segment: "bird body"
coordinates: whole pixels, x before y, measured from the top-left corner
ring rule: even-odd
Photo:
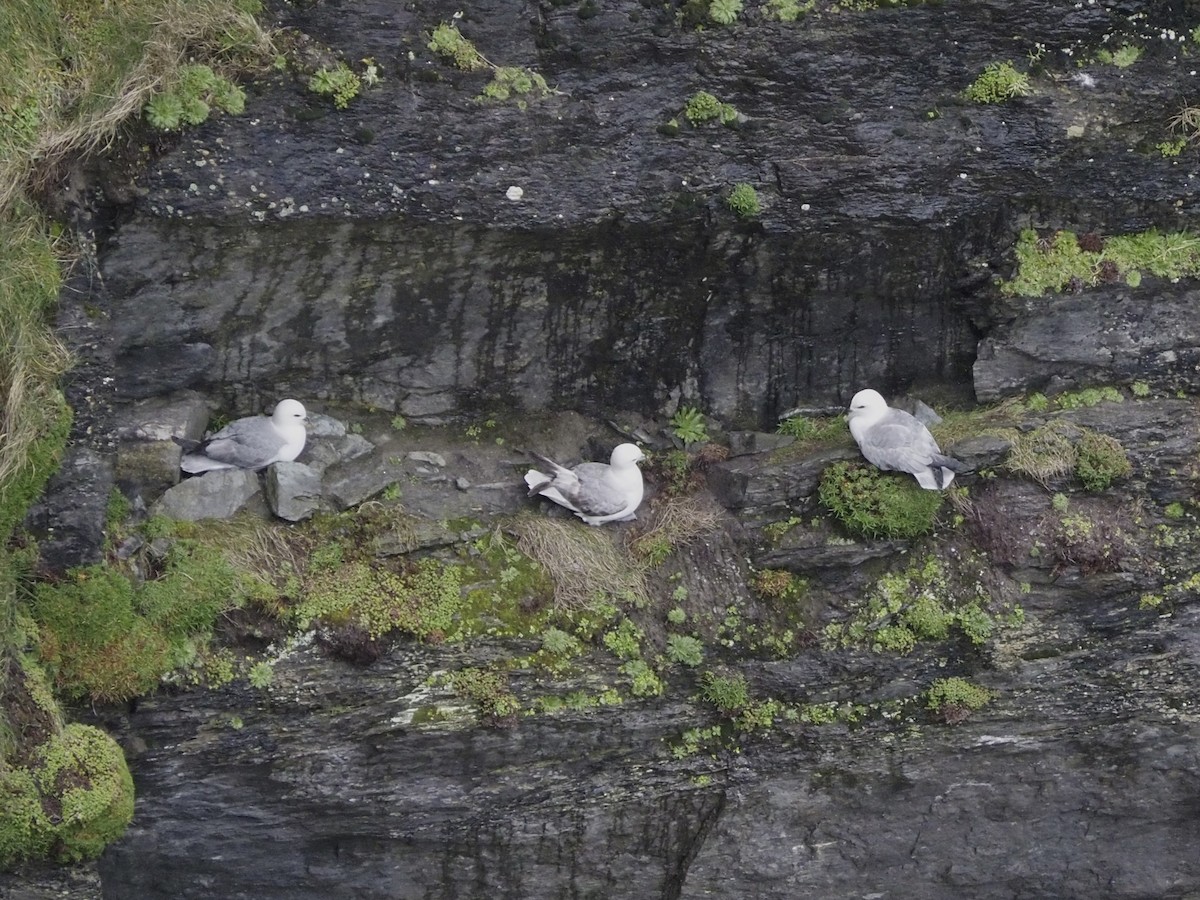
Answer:
[[[923,489],[936,490],[949,487],[956,473],[967,471],[968,466],[957,459],[944,455],[927,427],[919,420],[905,411],[889,407],[883,397],[876,391],[869,389],[857,392],[851,401],[848,417],[850,431],[864,457],[880,469],[911,473]]]
[[[538,454],[533,454],[545,464],[550,474],[531,468],[524,476],[530,496],[541,495],[570,510],[588,524],[594,526],[613,521],[624,521],[636,518],[635,513],[643,498],[644,490],[642,474],[637,464],[646,457],[635,444],[625,443],[617,446],[612,452],[609,463],[584,462],[570,469]]]
[[[284,399],[276,405],[271,416],[251,416],[236,420],[202,441],[197,442],[175,439],[185,450],[180,467],[190,474],[198,474],[206,471],[229,468],[260,469],[272,463],[295,460],[304,449],[307,434],[304,423],[307,417],[306,410],[300,402],[292,399]]]

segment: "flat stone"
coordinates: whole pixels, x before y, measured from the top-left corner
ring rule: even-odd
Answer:
[[[151,508],[151,513],[174,519],[190,521],[229,518],[247,506],[253,498],[261,492],[261,485],[256,474],[250,471],[239,469],[224,469],[207,472],[203,475],[187,479],[165,492]]]
[[[309,466],[299,462],[279,462],[268,467],[265,482],[268,504],[275,515],[289,521],[300,521],[310,517],[321,508],[321,474]]]
[[[210,416],[210,405],[201,394],[190,391],[183,391],[166,397],[145,399],[134,403],[115,413],[114,418],[116,437],[121,441],[169,441],[173,437],[198,441],[203,435]]]
[[[375,450],[375,445],[361,435],[345,433],[340,436],[322,437],[314,438],[310,431],[309,439],[302,454],[303,462],[317,472],[322,473],[329,467],[365,456]]]
[[[129,496],[141,496],[144,500],[152,501],[179,482],[182,447],[169,440],[129,441],[119,444],[116,456],[115,478],[122,491]]]

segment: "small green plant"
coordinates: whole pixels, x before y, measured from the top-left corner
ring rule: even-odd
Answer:
[[[405,417],[401,415],[395,415],[391,420],[390,424],[392,429],[396,431],[402,431],[406,428],[408,423]]]
[[[703,660],[703,644],[697,638],[686,635],[673,634],[668,637],[666,651],[667,657],[673,662],[692,667],[700,665]]]
[[[542,635],[542,651],[555,656],[572,656],[577,654],[583,649],[580,641],[572,635],[557,628],[549,627]]]
[[[662,695],[664,687],[662,681],[643,659],[632,659],[622,664],[619,669],[621,673],[630,679],[631,684],[630,689],[633,695],[639,697],[648,697]]]
[[[808,0],[802,3],[797,0],[769,0],[766,6],[767,15],[782,22],[795,22],[815,8],[815,0]]]
[[[606,647],[619,658],[628,660],[641,657],[641,649],[640,642],[643,636],[641,631],[629,618],[623,618],[616,628],[605,633],[603,637],[603,641]]]
[[[1057,396],[1054,401],[1060,409],[1067,409],[1090,408],[1106,402],[1121,403],[1125,399],[1117,388],[1110,386],[1087,388],[1074,392],[1066,392]]]
[[[1051,497],[1051,505],[1054,510],[1058,512],[1065,512],[1069,507],[1069,501],[1065,494],[1057,492]]]
[[[711,20],[717,24],[728,25],[736,21],[743,8],[743,0],[710,0],[708,13]]]
[[[696,407],[687,406],[679,408],[670,420],[671,432],[688,447],[692,444],[705,442],[709,440],[703,414]]]
[[[970,713],[982,708],[994,699],[994,693],[959,676],[937,680],[931,685],[926,694],[926,707],[932,711],[939,713],[948,724],[954,724],[968,718]]]
[[[765,569],[755,573],[751,580],[751,587],[760,596],[771,600],[790,601],[796,600],[803,596],[808,591],[808,584],[807,580],[783,569]]]
[[[684,114],[694,127],[715,120],[723,124],[728,124],[736,120],[738,116],[736,108],[729,104],[721,101],[711,93],[704,91],[699,91],[691,96],[685,105]]]
[[[473,703],[482,720],[493,724],[511,724],[520,709],[520,702],[509,688],[507,675],[498,672],[472,667],[455,672],[450,678],[451,687],[459,696]]]
[[[1114,481],[1127,476],[1132,472],[1132,467],[1120,442],[1110,436],[1087,430],[1082,436],[1076,448],[1077,457],[1075,471],[1086,489],[1090,491],[1103,491],[1110,487]]]
[[[876,538],[913,538],[930,532],[943,499],[943,492],[923,490],[910,476],[887,475],[874,468],[848,462],[837,462],[826,468],[822,475],[818,489],[819,500],[848,530],[857,535]]]
[[[792,416],[781,422],[777,428],[777,433],[792,436],[799,442],[820,442],[833,441],[843,438],[847,435],[845,420],[840,417],[827,417],[813,418],[802,416]]]
[[[441,23],[432,31],[428,48],[461,70],[470,71],[488,68],[490,64],[486,60],[479,52],[471,41],[464,37],[453,24]]]
[[[737,215],[742,218],[752,218],[758,215],[761,209],[758,194],[754,187],[747,183],[738,183],[732,189],[726,199],[727,206]]]
[[[320,95],[332,95],[336,108],[343,109],[359,94],[361,87],[361,80],[344,62],[340,62],[333,68],[323,67],[311,76],[308,83],[308,89]]]
[[[271,663],[264,661],[259,661],[252,666],[247,675],[249,683],[256,688],[260,689],[265,689],[272,683],[274,674],[274,668]]]
[[[179,69],[169,88],[157,93],[147,101],[144,111],[147,121],[158,130],[173,130],[183,125],[198,125],[206,120],[214,106],[230,114],[239,114],[244,111],[245,95],[241,88],[206,64],[190,64]]]
[[[682,625],[686,622],[688,617],[686,612],[681,607],[675,607],[668,611],[666,618],[669,623],[676,626]]]
[[[1026,407],[1032,412],[1045,412],[1049,407],[1049,400],[1045,395],[1039,392],[1035,392],[1028,397],[1025,402]]]
[[[1119,68],[1127,68],[1139,59],[1142,53],[1142,48],[1132,45],[1125,45],[1113,51],[1102,49],[1097,53],[1097,58],[1100,62],[1113,65]]]
[[[748,706],[750,702],[749,689],[744,675],[737,673],[730,675],[724,675],[711,671],[706,671],[702,677],[701,697],[721,711],[728,714],[736,714]]]
[[[1187,140],[1184,138],[1178,138],[1174,140],[1161,142],[1155,146],[1162,157],[1166,158],[1179,157],[1187,145]]]
[[[1135,381],[1130,386],[1131,393],[1137,398],[1142,399],[1150,396],[1151,392],[1150,385],[1142,381]]]
[[[1185,514],[1185,510],[1181,502],[1173,502],[1164,507],[1164,514],[1167,518],[1174,519],[1179,519],[1183,518]]]
[[[1032,91],[1028,75],[1017,70],[1010,61],[989,64],[984,71],[964,92],[967,99],[980,103],[999,103],[1007,101],[1015,97],[1027,95]]]
[[[484,88],[478,99],[482,102],[504,102],[510,99],[516,99],[519,106],[523,106],[527,100],[541,98],[551,92],[543,76],[528,69],[517,67],[496,67],[492,79]]]

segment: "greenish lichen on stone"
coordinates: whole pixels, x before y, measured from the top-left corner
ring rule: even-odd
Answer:
[[[493,76],[477,99],[481,102],[490,102],[501,103],[513,99],[520,107],[530,100],[539,99],[551,93],[550,89],[543,76],[527,68],[499,66],[495,68]]]
[[[966,679],[959,677],[951,677],[935,681],[926,692],[926,705],[930,710],[944,712],[951,706],[967,711],[978,710],[992,701],[995,696],[993,692]]]
[[[428,44],[429,49],[459,69],[466,71],[472,71],[488,68],[489,64],[471,41],[464,37],[455,25],[441,22],[432,32]]]

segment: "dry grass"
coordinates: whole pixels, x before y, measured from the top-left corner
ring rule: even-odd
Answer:
[[[1046,489],[1051,489],[1051,483],[1073,473],[1077,460],[1077,450],[1062,427],[1052,423],[1029,432],[1020,434],[1014,443],[1004,464],[1005,469],[1030,478]]]
[[[629,549],[632,557],[650,566],[658,565],[672,552],[701,536],[715,531],[719,523],[719,515],[711,502],[694,495],[687,495],[678,497],[671,497],[655,506],[644,529],[629,541]]]
[[[554,586],[554,603],[561,609],[580,609],[592,606],[598,602],[616,600],[644,607],[650,600],[640,567],[632,563],[613,540],[611,532],[598,528],[584,527],[573,521],[527,516],[521,516],[512,523],[512,531],[517,535],[517,546],[520,551],[544,567],[551,576]]]

